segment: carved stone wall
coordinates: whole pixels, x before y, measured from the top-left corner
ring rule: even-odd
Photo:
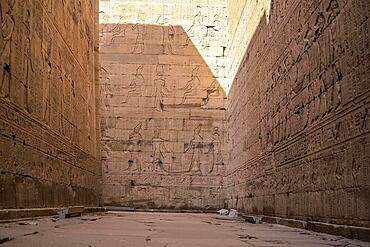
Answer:
[[[370,5],[368,0],[345,0],[302,1],[290,0],[286,1],[257,1],[264,7],[259,8],[260,21],[246,23],[253,17],[241,19],[240,25],[246,25],[249,37],[247,49],[230,92],[227,112],[229,136],[230,164],[227,173],[227,199],[229,207],[234,207],[258,214],[272,215],[293,218],[370,227],[369,190],[370,179],[369,73],[370,66],[369,59],[369,15]],[[234,37],[245,34],[237,32]]]
[[[117,205],[150,208],[168,208],[197,209],[218,208],[223,206],[223,176],[228,155],[226,151],[225,106],[225,93],[219,82],[224,76],[224,47],[226,47],[225,4],[213,3],[212,8],[203,3],[196,4],[185,0],[179,5],[170,1],[166,4],[149,1],[128,1],[124,2],[101,1],[100,52],[101,65],[99,86],[100,112],[99,117],[102,131],[101,144],[103,164],[103,201],[105,205]]]
[[[95,68],[94,46],[97,40],[97,31],[95,27],[98,5],[96,1],[76,1],[68,0],[62,1],[42,0],[1,0],[0,11],[1,26],[0,45],[0,202],[0,208],[16,208],[55,207],[71,205],[98,205],[98,180],[100,176],[100,164],[97,160],[95,113],[95,90],[94,86]]]

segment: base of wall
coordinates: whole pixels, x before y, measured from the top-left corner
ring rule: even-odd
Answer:
[[[291,227],[298,228],[321,233],[325,233],[333,235],[342,236],[351,239],[356,239],[370,242],[370,228],[363,227],[359,227],[347,225],[339,225],[320,222],[310,221],[306,221],[284,218],[268,216],[260,216],[246,215],[242,214],[241,216],[247,221],[252,222],[257,218],[264,222],[274,224],[279,224]]]
[[[43,217],[48,216],[57,215],[59,211],[64,208],[30,208],[28,209],[1,209],[0,212],[0,223],[2,223],[10,221],[14,221],[18,219],[22,220],[27,219],[34,219],[38,217]],[[105,212],[106,210],[105,208],[101,207],[84,207],[84,213]]]

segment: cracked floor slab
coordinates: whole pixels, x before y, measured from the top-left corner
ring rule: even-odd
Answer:
[[[123,246],[138,247],[192,247],[196,246],[203,247],[211,247],[262,246],[266,247],[271,246],[334,246],[338,247],[343,246],[361,247],[370,246],[370,243],[325,234],[321,234],[279,225],[267,224],[254,224],[238,221],[228,221],[216,219],[214,214],[191,214],[128,212],[110,212],[103,214],[86,216],[55,221],[50,218],[35,220],[31,222],[19,222],[0,224],[0,238],[9,240],[1,243],[1,247],[17,247],[21,246],[34,247],[71,247],[119,247]]]

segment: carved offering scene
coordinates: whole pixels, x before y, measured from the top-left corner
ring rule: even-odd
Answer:
[[[200,209],[204,203],[215,209],[223,206],[223,182],[228,156],[226,149],[226,92],[221,82],[226,78],[220,73],[216,74],[213,70],[224,71],[224,65],[216,60],[224,60],[224,54],[215,52],[216,48],[226,47],[225,38],[227,32],[220,27],[225,20],[219,15],[213,30],[207,30],[207,25],[203,20],[206,14],[210,14],[211,8],[189,4],[194,10],[194,15],[180,17],[155,13],[151,15],[143,15],[139,9],[133,10],[137,15],[120,10],[124,4],[101,4],[100,45],[100,80],[97,87],[100,115],[102,162],[103,200],[105,205],[153,208]],[[213,64],[206,63],[212,58]],[[177,9],[174,4],[171,9]]]
[[[188,246],[369,246],[370,238],[370,0],[72,0],[0,0],[0,246],[9,246],[153,246],[157,247]]]

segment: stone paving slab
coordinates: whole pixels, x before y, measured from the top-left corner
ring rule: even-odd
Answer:
[[[53,222],[52,218],[47,218],[29,221],[0,224],[0,239],[11,239],[0,245],[7,247],[15,246],[40,247],[97,247],[101,246],[108,247],[119,247],[123,246],[138,247],[148,246],[153,247],[190,247],[198,246],[205,247],[210,246],[214,247],[259,246],[355,246],[365,247],[370,245],[370,243],[324,234],[320,234],[279,225],[265,224],[251,224],[239,221],[217,220],[213,214],[186,214],[164,213],[126,212],[111,212],[74,218]]]

